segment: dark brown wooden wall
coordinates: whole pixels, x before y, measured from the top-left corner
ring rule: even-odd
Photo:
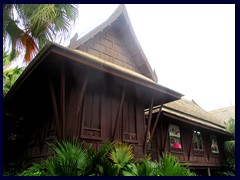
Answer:
[[[118,32],[112,26],[108,26],[107,28],[100,32],[98,34],[88,41],[83,45],[81,45],[78,49],[103,59],[125,68],[132,70],[136,72],[139,72],[138,68],[136,67],[130,54],[126,48],[124,43]]]
[[[69,64],[65,66],[65,80],[64,97],[62,94],[62,83],[61,76],[49,76],[49,83],[47,88],[49,92],[47,98],[49,104],[55,104],[50,107],[49,113],[45,113],[44,116],[35,117],[35,114],[30,115],[29,119],[34,119],[38,124],[33,131],[29,132],[29,138],[26,144],[24,154],[24,158],[37,159],[41,158],[52,152],[46,143],[57,139],[57,135],[61,138],[68,137],[73,137],[83,141],[86,146],[92,144],[96,150],[103,144],[108,141],[120,140],[134,145],[134,152],[136,157],[143,157],[143,146],[145,134],[144,115],[144,104],[140,97],[138,96],[135,85],[125,82],[120,79],[98,71],[92,71],[87,68],[74,68],[75,64]],[[39,108],[36,113],[40,114],[44,109]],[[57,127],[55,121],[57,121]]]

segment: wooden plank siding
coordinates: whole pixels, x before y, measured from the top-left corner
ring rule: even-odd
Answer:
[[[46,119],[51,119],[51,126],[45,123],[50,123],[46,120],[41,122],[37,128],[40,133],[33,135],[33,138],[40,138],[41,143],[32,144],[31,148],[26,147],[24,153],[24,159],[35,159],[38,157],[46,157],[48,153],[52,153],[49,148],[45,147],[48,140],[59,139],[63,139],[67,137],[74,137],[81,141],[84,141],[85,146],[92,144],[96,150],[103,144],[108,141],[116,140],[120,140],[134,145],[134,152],[137,157],[143,157],[143,150],[145,131],[144,104],[139,95],[134,84],[123,82],[119,79],[97,71],[92,71],[90,74],[88,69],[83,68],[79,70],[67,71],[69,67],[65,68],[65,77],[63,71],[59,71],[58,79],[54,79],[60,83],[53,82],[49,76],[49,95],[52,99],[52,108]],[[37,152],[40,146],[46,150]],[[71,66],[74,70],[74,63],[67,66]],[[43,135],[42,130],[46,131]],[[65,118],[61,117],[65,114]],[[70,82],[72,85],[68,86]]]
[[[192,125],[184,123],[169,117],[162,115],[162,116],[157,126],[154,134],[151,143],[152,158],[159,160],[161,159],[161,153],[169,153],[177,157],[180,163],[187,163],[191,165],[189,166],[195,168],[198,167],[221,167],[221,161],[223,154],[223,144],[224,140],[221,134],[217,134],[202,128],[198,128]],[[179,126],[181,134],[182,149],[175,149],[170,147],[169,133],[168,130],[169,124],[173,124]],[[193,130],[198,130],[202,133],[203,147],[203,154],[196,153],[192,145]],[[211,142],[210,135],[216,135],[220,154],[213,154],[211,151]],[[155,113],[153,117],[154,122],[157,114]]]

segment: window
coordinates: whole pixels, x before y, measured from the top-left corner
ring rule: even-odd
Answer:
[[[169,124],[169,131],[170,147],[173,148],[178,149],[182,149],[181,140],[181,136],[179,126],[173,125],[174,124]]]
[[[212,153],[217,154],[219,154],[219,151],[217,141],[216,136],[212,135],[211,138],[211,149]]]
[[[193,146],[195,150],[203,150],[203,145],[201,132],[197,131],[194,131],[193,136]]]

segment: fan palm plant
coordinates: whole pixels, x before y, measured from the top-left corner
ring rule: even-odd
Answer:
[[[55,156],[51,157],[47,160],[46,159],[45,165],[49,175],[56,176],[77,176],[84,175],[87,165],[87,160],[88,162],[87,155],[87,150],[83,148],[81,144],[75,140],[64,140],[62,141],[57,141],[56,144],[51,145],[53,150],[55,154]]]
[[[110,167],[114,171],[116,172],[116,175],[120,175],[123,173],[121,172],[126,165],[132,162],[133,162],[134,158],[132,145],[130,145],[125,143],[119,142],[121,141],[116,141],[114,144],[114,145],[109,154],[109,159],[111,160]]]
[[[73,4],[3,4],[3,31],[4,43],[5,45],[9,44],[11,47],[11,59],[15,58],[17,52],[21,51],[25,48],[25,54],[24,59],[28,62],[35,56],[39,49],[40,49],[49,41],[53,41],[58,35],[65,38],[69,35],[69,31],[72,24],[76,20],[78,16],[78,12],[77,5]]]
[[[89,147],[87,151],[88,161],[87,166],[87,170],[86,174],[91,175],[95,175],[95,176],[111,174],[112,173],[108,172],[109,170],[108,165],[110,162],[107,156],[107,155],[109,152],[113,147],[113,143],[109,142],[106,142],[99,148],[97,152],[94,151],[96,150],[93,150],[92,146]]]
[[[176,157],[172,156],[169,154],[163,154],[163,158],[162,159],[159,163],[159,170],[158,174],[161,176],[194,176],[195,174],[191,172],[190,171],[187,167],[185,167],[179,163],[179,162]]]

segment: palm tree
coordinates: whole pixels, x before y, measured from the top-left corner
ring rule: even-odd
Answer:
[[[14,59],[18,53],[25,49],[25,53],[24,57],[25,61],[29,62],[44,45],[49,41],[53,41],[59,34],[62,38],[66,38],[69,34],[72,23],[76,20],[78,16],[78,12],[77,5],[73,4],[3,4],[3,28],[4,46],[9,46],[11,49],[11,59]]]

